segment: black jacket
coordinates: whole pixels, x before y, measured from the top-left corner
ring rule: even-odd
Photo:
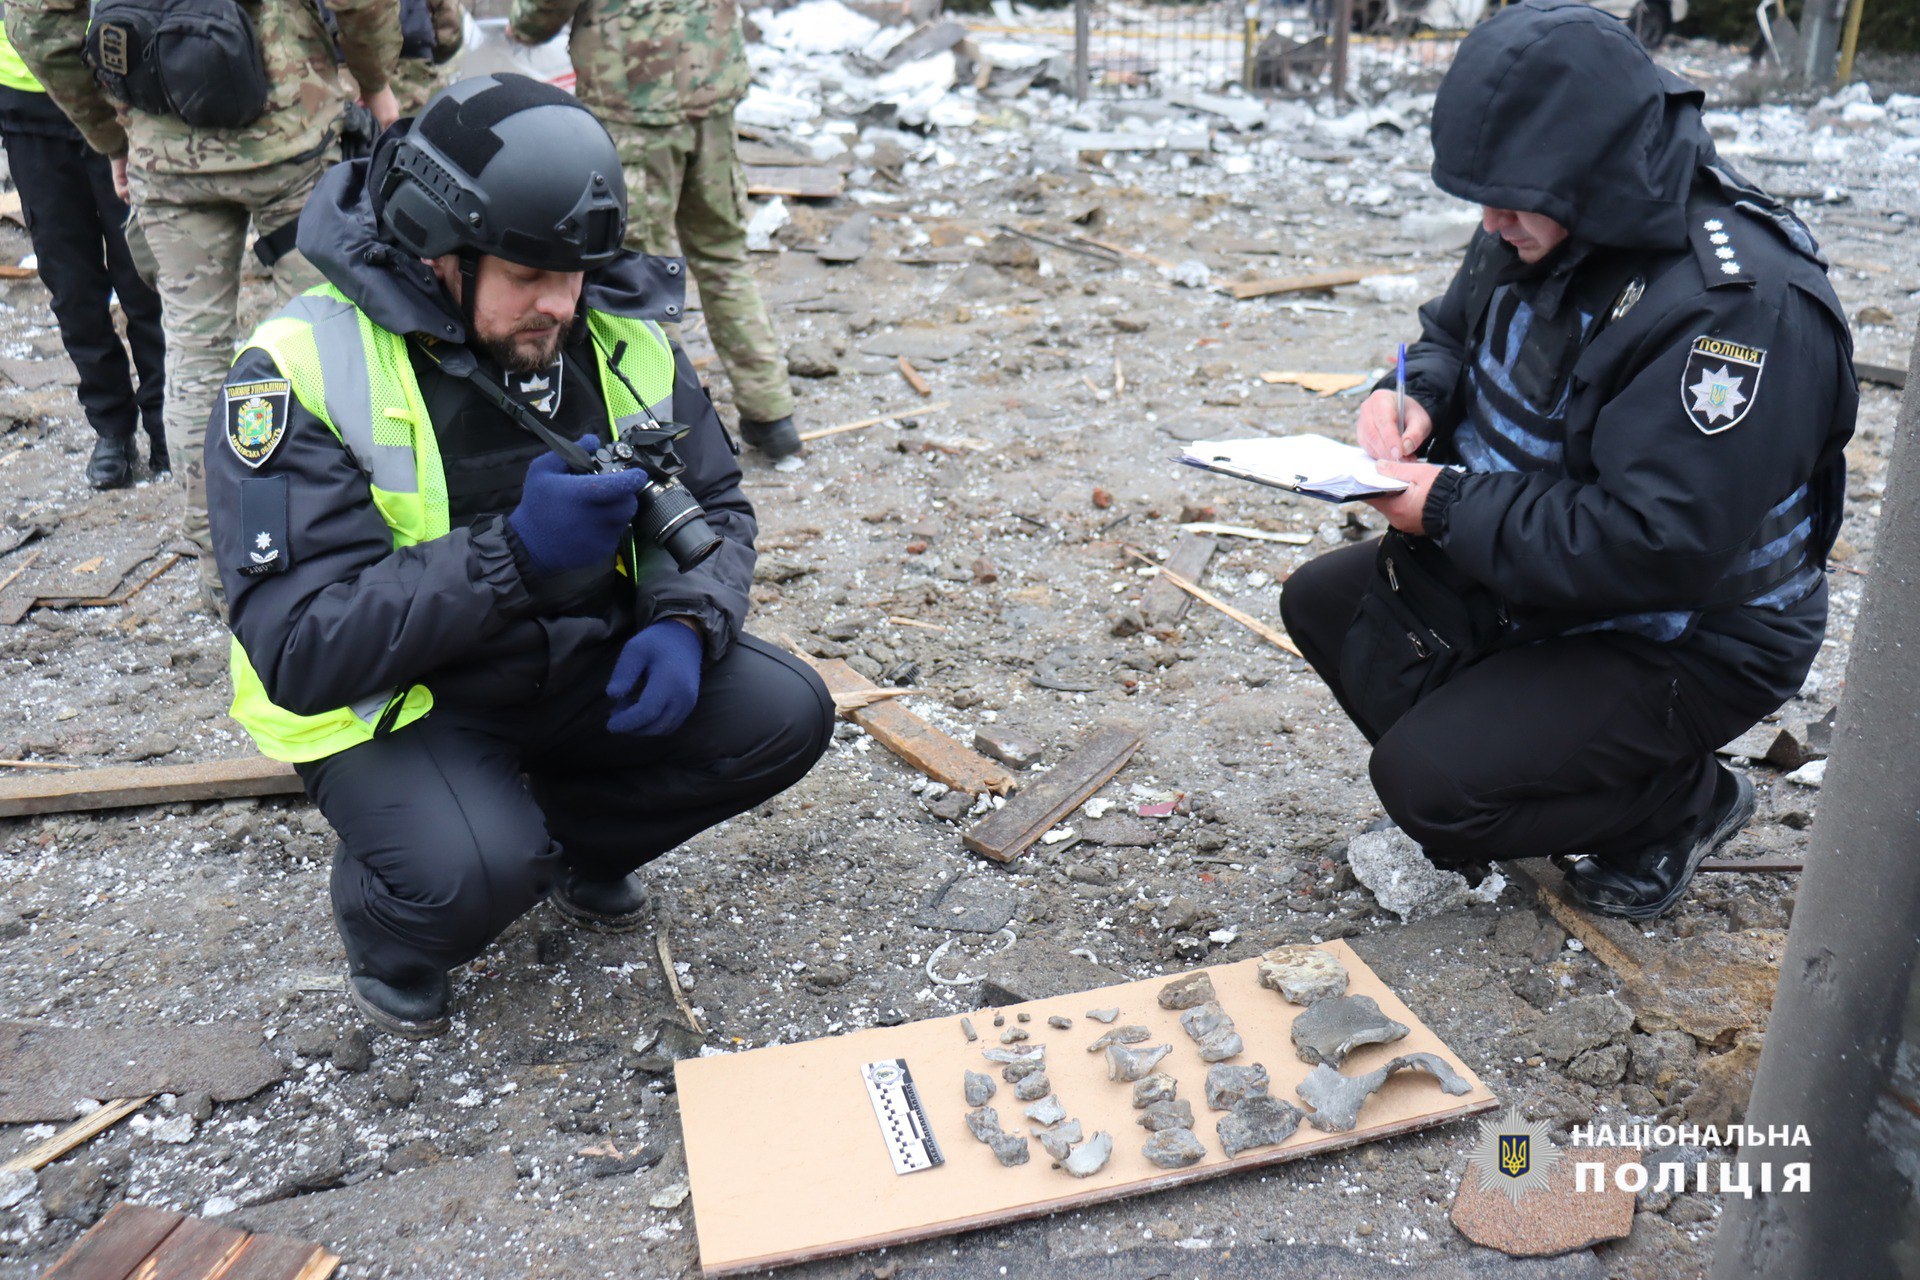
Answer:
[[[1460,461],[1454,438],[1471,409],[1468,389],[1494,291],[1505,284],[1532,306],[1529,355],[1564,399],[1564,455],[1550,468],[1443,472],[1430,493],[1425,522],[1455,564],[1511,601],[1515,614],[1563,615],[1569,627],[1658,611],[1687,611],[1686,643],[1734,672],[1756,703],[1791,695],[1817,650],[1825,613],[1824,584],[1781,610],[1742,609],[1743,574],[1781,501],[1808,486],[1808,556],[1822,566],[1841,520],[1844,457],[1857,405],[1847,324],[1811,238],[1796,218],[1719,162],[1699,116],[1700,92],[1655,65],[1618,21],[1574,0],[1526,0],[1489,20],[1466,42],[1435,103],[1435,183],[1463,200],[1546,214],[1569,228],[1571,237],[1543,263],[1529,269],[1498,236],[1478,234],[1447,292],[1421,309],[1422,339],[1408,350],[1408,390],[1435,419],[1434,461]],[[1702,367],[1737,371],[1741,413],[1731,422],[1690,411]],[[1759,351],[1758,368],[1705,359],[1702,351]]]
[[[644,566],[637,603],[586,611],[556,609],[537,599],[505,517],[519,494],[503,493],[500,508],[427,543],[397,549],[370,495],[368,477],[325,425],[289,395],[283,432],[259,466],[248,466],[229,437],[227,397],[214,407],[205,448],[209,518],[233,628],[274,703],[301,715],[328,711],[396,686],[426,682],[440,702],[467,697],[495,703],[533,695],[555,671],[578,669],[577,659],[660,617],[685,616],[700,624],[709,661],[726,654],[738,636],[748,605],[756,528],[731,443],[684,354],[677,349],[673,415],[694,428],[678,444],[685,482],[724,541],[722,548],[688,574],[655,556]],[[465,323],[426,266],[381,243],[364,192],[365,161],[335,166],[311,197],[300,220],[298,247],[328,279],[382,328],[463,343]],[[627,255],[587,277],[584,304],[607,313],[664,321],[678,318],[683,276],[679,261]],[[236,361],[227,386],[280,377],[270,357],[251,349]],[[282,555],[263,573],[255,558],[260,534],[278,521]]]

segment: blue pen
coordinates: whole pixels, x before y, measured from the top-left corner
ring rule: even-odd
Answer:
[[[1396,368],[1396,424],[1398,430],[1403,440],[1406,428],[1405,400],[1406,394],[1406,344],[1400,343],[1398,349]]]

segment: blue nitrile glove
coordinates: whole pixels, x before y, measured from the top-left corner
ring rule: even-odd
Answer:
[[[689,624],[670,618],[649,625],[625,643],[605,691],[616,705],[606,724],[612,732],[654,736],[671,733],[682,725],[697,702],[702,672],[702,643],[700,634]]]
[[[548,578],[606,560],[614,556],[636,513],[638,492],[650,479],[643,469],[597,474],[573,473],[558,453],[548,452],[535,459],[528,468],[519,505],[508,515],[508,522],[527,554],[535,577]],[[578,443],[590,453],[600,446],[597,438],[587,434]]]

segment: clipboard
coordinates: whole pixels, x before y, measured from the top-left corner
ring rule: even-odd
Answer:
[[[1378,473],[1362,450],[1311,433],[1293,436],[1193,442],[1176,460],[1187,466],[1337,504],[1400,493],[1409,487],[1407,483]],[[1319,463],[1309,471],[1296,464],[1265,467],[1248,465],[1231,457],[1236,452],[1244,456],[1270,443],[1277,462],[1291,456],[1301,461]]]

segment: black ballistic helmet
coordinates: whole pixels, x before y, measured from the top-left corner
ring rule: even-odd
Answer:
[[[603,126],[575,97],[556,87],[521,75],[498,73],[461,80],[435,93],[406,131],[384,138],[369,173],[380,224],[387,238],[410,253],[426,259],[457,252],[469,260],[483,253],[544,271],[587,271],[605,264],[620,252],[626,225],[627,194],[616,148]]]

